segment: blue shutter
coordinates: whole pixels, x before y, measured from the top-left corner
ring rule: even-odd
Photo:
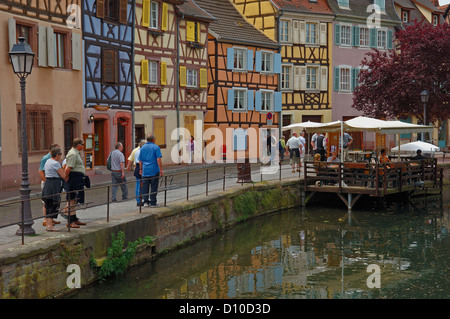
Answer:
[[[234,48],[227,48],[227,69],[234,69]]]
[[[261,53],[260,51],[256,51],[255,54],[255,71],[257,72],[261,72]]]
[[[281,112],[282,110],[282,92],[274,92],[274,108],[275,112]]]
[[[234,110],[234,89],[228,89],[228,94],[227,109],[230,110]]]
[[[392,49],[393,47],[393,32],[392,30],[388,30],[387,33],[387,49]]]
[[[247,50],[247,70],[249,71],[253,71],[253,50]]]
[[[249,149],[248,148],[248,133],[247,129],[244,130],[245,134],[244,132],[245,146],[245,150]]]
[[[235,132],[234,130],[233,133],[233,150],[236,151],[238,150],[237,145],[238,147],[238,137]]]
[[[377,29],[375,28],[371,28],[370,31],[370,47],[375,48],[377,45]]]
[[[340,45],[340,26],[341,25],[337,24],[335,26],[335,43],[336,45]]]
[[[358,47],[360,44],[360,30],[359,26],[353,26],[353,38],[352,45]]]
[[[281,74],[281,54],[279,53],[275,53],[274,56],[274,73],[277,74]]]
[[[261,111],[261,91],[256,91],[255,94],[255,111]]]
[[[353,91],[356,85],[356,73],[357,69],[353,68],[351,70],[351,91]]]
[[[334,67],[334,89],[335,91],[339,91],[340,87],[340,71],[339,67]]]
[[[249,111],[253,111],[254,109],[254,91],[252,90],[247,90],[247,110]]]

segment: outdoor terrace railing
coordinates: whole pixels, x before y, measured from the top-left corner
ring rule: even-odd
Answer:
[[[429,185],[442,189],[443,185],[443,168],[438,169],[436,157],[430,159],[393,162],[385,164],[361,162],[328,163],[326,162],[305,162],[304,183],[305,191],[333,192],[337,193],[348,192],[365,194],[369,194],[375,196],[384,196],[391,193],[406,191],[411,191]]]

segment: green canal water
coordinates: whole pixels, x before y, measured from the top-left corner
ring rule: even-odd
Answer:
[[[341,203],[330,198],[317,199],[310,207],[287,211],[247,221],[227,230],[166,255],[146,264],[132,269],[124,275],[104,283],[79,291],[73,298],[168,299],[226,299],[230,298],[317,299],[357,299],[450,298],[450,199],[448,187],[441,196],[416,198],[409,202],[392,202],[381,205],[361,200],[350,214]]]

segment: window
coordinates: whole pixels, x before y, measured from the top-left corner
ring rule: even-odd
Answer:
[[[381,11],[385,11],[385,0],[374,0],[374,4],[379,6]]]
[[[436,26],[439,24],[439,16],[435,15],[431,16],[433,17],[433,25]]]
[[[158,18],[159,20],[159,3],[155,1],[151,1],[150,8],[150,23],[149,27],[153,29],[158,29],[159,23]]]
[[[234,89],[234,110],[246,110],[246,100],[247,90],[243,89]]]
[[[118,5],[117,0],[105,0],[105,12],[104,14],[105,18],[113,20],[118,20]]]
[[[319,88],[318,85],[318,67],[307,67],[306,70],[306,89],[314,90]]]
[[[242,70],[246,68],[245,64],[246,56],[246,50],[237,48],[235,48],[234,51],[234,69]]]
[[[409,12],[407,11],[403,11],[402,9],[402,22],[407,23],[409,22]]]
[[[386,46],[386,31],[384,30],[378,30],[377,45],[377,47],[381,48],[385,48]]]
[[[187,69],[187,79],[186,86],[189,87],[197,87],[198,85],[198,70],[194,69]]]
[[[272,111],[273,109],[273,91],[267,91],[261,90],[261,111]]]
[[[56,33],[52,34],[54,35],[54,45],[55,59],[56,67],[61,68],[65,68],[65,35],[60,33]]]
[[[309,44],[316,44],[318,43],[317,38],[317,24],[315,23],[306,23],[306,43]]]
[[[105,83],[109,83],[114,84],[118,83],[119,74],[118,76],[119,65],[118,52],[113,50],[103,50],[102,53],[102,82]]]
[[[351,90],[351,72],[349,68],[340,68],[339,81],[340,84],[339,89],[341,91],[345,91],[350,92]]]
[[[363,27],[362,26],[359,30],[360,34],[359,35],[359,45],[363,47],[369,47],[370,45],[370,33],[369,28]]]
[[[26,105],[27,119],[27,126],[28,148],[29,152],[40,152],[44,151],[47,152],[53,138],[51,106],[35,105]],[[21,137],[21,111],[19,108],[18,113],[18,129],[19,149],[22,150]]]
[[[338,6],[341,7],[349,8],[349,0],[338,0],[337,3],[338,1]]]
[[[342,45],[346,45],[350,46],[351,44],[351,26],[345,25],[341,25],[340,29],[340,44]]]
[[[22,25],[20,24],[16,24],[16,36],[17,40],[16,43],[18,42],[18,38],[20,37],[24,37],[25,38],[25,42],[31,45],[31,29],[33,29],[29,26]]]
[[[280,23],[280,42],[289,42],[289,24],[290,24],[288,20],[281,20]]]
[[[153,85],[157,85],[158,83],[158,63],[155,61],[150,61],[148,62],[149,74],[149,80],[148,84]]]
[[[264,72],[269,72],[269,73],[273,72],[273,53],[267,52],[261,52],[261,71]]]
[[[292,66],[290,65],[284,65],[282,66],[281,81],[281,89],[284,90],[288,90],[292,89],[292,79],[291,81],[292,75]]]

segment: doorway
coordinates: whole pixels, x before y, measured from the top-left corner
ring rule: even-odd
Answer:
[[[125,118],[118,118],[117,125],[117,142],[118,142],[122,143],[123,147],[122,153],[123,153],[126,158],[127,143],[126,145],[127,138],[126,140],[126,133],[127,119]]]
[[[66,155],[70,149],[71,149],[73,140],[75,135],[75,122],[71,120],[65,120],[64,123],[64,155]]]
[[[105,120],[99,119],[101,120],[95,120],[94,123],[94,166],[102,166],[106,165],[105,154],[106,149],[105,148],[105,135],[104,131],[105,127]]]

